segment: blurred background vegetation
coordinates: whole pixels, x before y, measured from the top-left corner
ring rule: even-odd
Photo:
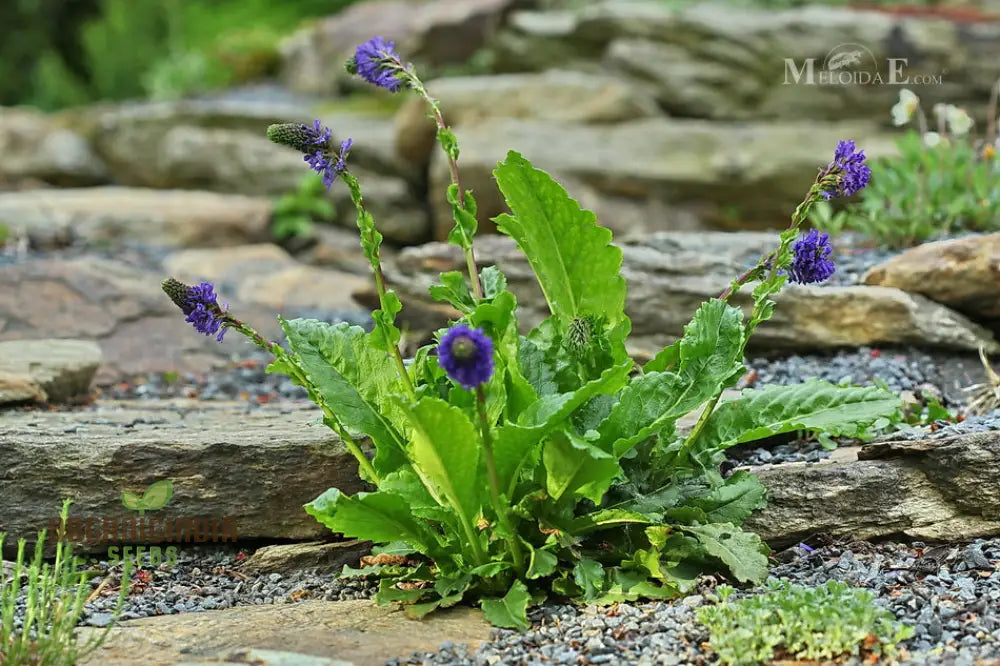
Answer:
[[[278,64],[277,43],[306,19],[333,14],[357,0],[1,0],[0,13],[0,105],[31,105],[50,110],[105,99],[113,100],[140,97],[167,99],[202,90],[237,84],[272,74]]]

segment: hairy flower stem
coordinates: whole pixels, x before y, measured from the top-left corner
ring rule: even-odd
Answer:
[[[477,408],[482,434],[484,456],[486,465],[492,503],[495,512],[506,537],[514,563],[515,568],[519,575],[525,575],[524,558],[520,542],[510,523],[508,507],[503,501],[500,494],[500,486],[492,444],[489,419],[487,415],[485,394],[481,385],[476,388]]]
[[[277,360],[282,360],[297,382],[307,390],[311,400],[321,407],[324,415],[324,421],[341,439],[350,453],[356,458],[363,476],[377,486],[381,480],[379,476],[357,442],[347,431],[301,368],[287,353],[281,345],[264,337],[260,333],[244,322],[231,316],[227,316],[227,325],[249,339],[255,344],[272,355]]]
[[[372,268],[381,310],[385,312],[392,312],[387,296],[387,291],[380,256],[380,248],[382,237],[375,227],[373,216],[365,207],[359,182],[351,173],[346,170],[340,175],[348,187],[357,212],[357,224],[361,237],[362,248]],[[410,398],[415,401],[416,395],[412,382],[407,371],[397,344],[389,344],[389,352],[392,357],[401,381]],[[381,325],[376,319],[376,326]]]
[[[772,280],[780,267],[781,260],[787,253],[789,247],[795,239],[795,232],[805,220],[812,205],[821,198],[824,174],[820,173],[806,196],[793,212],[789,226],[782,235],[779,247],[763,257],[757,264],[740,275],[720,294],[719,300],[726,301],[744,285],[754,279],[761,279],[765,282]],[[698,420],[678,452],[678,461],[686,459],[719,402],[725,389],[722,388],[706,403]],[[766,293],[755,300],[742,344],[744,351],[752,334],[763,318],[768,299]]]
[[[429,94],[423,84],[412,72],[409,77],[412,89],[422,97],[430,109],[432,117],[437,127],[437,139],[447,157],[451,181],[457,187],[459,206],[466,211],[465,193],[462,188],[457,161],[458,157],[458,147],[453,135],[445,122],[441,111],[439,102]],[[463,247],[473,293],[479,300],[485,296],[480,282],[473,244],[473,238],[468,237],[463,234]]]

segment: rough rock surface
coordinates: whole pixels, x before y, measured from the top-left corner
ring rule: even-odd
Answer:
[[[926,243],[905,251],[879,266],[873,268],[863,277],[866,284],[888,286],[922,294],[933,300],[966,314],[974,320],[995,325],[1000,322],[1000,234],[994,233]]]
[[[357,3],[330,17],[316,22],[293,35],[282,46],[283,63],[282,80],[295,91],[316,94],[332,94],[352,85],[339,64],[352,55],[356,47],[376,34],[396,43],[399,51],[420,64],[433,66],[465,63],[486,43],[507,11],[514,4],[514,0],[433,0],[429,2],[409,2],[405,0],[380,0],[375,2]]]
[[[539,120],[495,118],[459,128],[463,188],[475,191],[481,223],[506,210],[491,172],[510,150],[516,150],[559,181],[569,177],[591,186],[603,194],[638,200],[652,198],[693,214],[706,224],[723,228],[784,229],[788,218],[841,138],[853,137],[872,158],[895,152],[894,137],[870,121],[838,122],[818,126],[813,122],[757,122],[726,124],[690,119],[650,118],[608,125],[588,125]],[[434,151],[431,162],[430,187],[436,234],[450,226],[451,211],[442,193],[449,180],[447,163],[440,151]],[[676,229],[671,216],[649,223],[657,230]],[[615,231],[620,228],[614,220],[600,220]]]
[[[248,574],[263,573],[276,573],[283,574],[296,571],[306,570],[339,575],[345,564],[357,567],[361,557],[369,553],[371,549],[371,542],[353,540],[338,542],[313,542],[271,545],[259,549],[243,563],[241,571]]]
[[[20,375],[37,385],[43,392],[49,402],[62,402],[78,396],[86,395],[102,359],[101,348],[93,341],[42,339],[38,340],[13,340],[0,343],[0,374]]]
[[[282,249],[273,245],[263,244],[223,250],[203,249],[184,250],[169,256],[164,262],[167,272],[182,281],[192,283],[204,280],[213,281],[218,288],[230,292],[237,302],[254,304],[273,309],[297,308],[312,309],[343,310],[355,308],[353,294],[370,286],[371,279],[351,273],[299,264]]]
[[[246,404],[204,404],[192,400],[150,404],[103,402],[97,410],[82,412],[15,412],[3,415],[4,426],[0,435],[0,468],[6,471],[0,482],[0,523],[12,538],[31,538],[57,515],[64,497],[73,498],[72,517],[118,520],[136,516],[122,505],[121,491],[140,493],[156,481],[171,480],[174,494],[166,507],[151,515],[164,519],[197,518],[214,520],[233,519],[239,539],[305,540],[328,536],[328,530],[305,513],[301,507],[332,486],[351,493],[361,489],[355,460],[319,420],[319,411],[311,406],[262,407],[248,411]],[[86,551],[106,550],[109,544],[88,536],[82,547]]]
[[[88,143],[72,126],[37,111],[24,108],[0,108],[0,154],[4,155],[0,169],[0,181],[34,179],[62,186],[92,185],[107,182],[108,173],[105,165]]]
[[[31,260],[4,267],[0,272],[0,340],[50,338],[54,333],[68,338],[96,340],[100,345],[105,358],[95,380],[102,383],[145,372],[168,371],[204,373],[238,345],[247,343],[236,336],[228,336],[223,343],[198,335],[159,288],[163,274],[144,271],[115,261],[95,258]],[[275,333],[274,310],[250,304],[239,304],[241,315],[257,323],[267,335]]]
[[[529,118],[574,123],[615,123],[659,115],[659,110],[649,94],[619,77],[568,70],[550,70],[545,72],[513,74],[451,77],[431,81],[426,84],[439,101],[446,121],[451,126],[466,126],[488,118]],[[425,101],[415,97],[407,100],[396,116],[396,143],[399,153],[415,164],[426,165],[435,146],[436,124],[428,117]]]
[[[849,346],[908,344],[974,351],[981,344],[990,349],[998,348],[990,333],[959,314],[924,297],[888,287],[844,286],[804,287],[793,285],[780,292],[774,318],[759,327],[751,343],[761,349],[822,349]],[[677,338],[702,301],[719,295],[750,261],[775,245],[774,235],[763,233],[679,233],[663,232],[623,246],[623,273],[629,285],[627,311],[633,321],[632,351],[639,355],[654,353]],[[464,258],[456,247],[438,243],[404,250],[387,276],[404,298],[402,317],[410,317],[415,328],[436,320],[439,326],[450,313],[428,300],[427,289],[443,270],[464,270]],[[529,328],[545,317],[547,307],[526,260],[507,237],[484,237],[477,240],[477,259],[481,265],[497,264],[505,273],[522,309],[522,324]],[[749,295],[741,293],[733,302],[749,310]]]
[[[395,607],[378,607],[370,599],[336,602],[314,601],[268,606],[247,606],[203,613],[190,613],[127,621],[113,628],[106,644],[83,663],[95,666],[131,666],[139,654],[147,666],[173,666],[179,661],[192,661],[224,655],[241,648],[257,648],[294,651],[298,653],[342,659],[358,666],[383,666],[389,658],[407,656],[414,651],[436,650],[443,641],[465,642],[475,645],[488,638],[491,630],[478,611],[468,608],[455,608],[435,613],[420,621],[408,620],[402,610]],[[91,629],[84,629],[81,638],[86,638]]]
[[[951,20],[930,14],[809,5],[782,10],[769,7],[734,6],[730,3],[690,3],[679,5],[649,0],[630,2],[593,2],[575,11],[515,11],[492,43],[497,65],[503,71],[536,71],[550,68],[553,62],[614,72],[626,78],[647,83],[666,112],[679,117],[825,119],[886,117],[898,93],[898,85],[825,85],[821,82],[847,70],[850,74],[890,77],[888,57],[908,59],[897,78],[923,98],[926,110],[941,101],[980,109],[1000,71],[998,52],[1000,24],[995,12],[985,11],[973,20]],[[860,50],[857,59],[846,68],[827,66],[834,56]],[[808,84],[808,60],[812,59],[813,83]]]
[[[112,244],[126,239],[167,246],[224,246],[267,239],[272,203],[266,198],[187,190],[160,190],[111,186],[91,188],[42,189],[0,194],[0,219],[15,235],[27,235],[36,246],[47,246],[53,238],[76,240],[89,244]]]
[[[0,406],[11,404],[31,401],[36,402],[43,402],[47,400],[47,396],[44,390],[30,376],[0,371]]]
[[[867,539],[902,536],[922,540],[962,541],[981,536],[1000,534],[1000,433],[984,432],[948,438],[876,443],[862,447],[856,460],[809,465],[796,463],[755,469],[768,491],[769,505],[751,517],[746,526],[774,545],[785,545],[819,534],[852,539]]]

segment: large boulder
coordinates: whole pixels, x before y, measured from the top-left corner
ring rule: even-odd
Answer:
[[[894,137],[869,122],[840,122],[819,126],[811,122],[721,124],[709,121],[648,118],[612,125],[587,125],[549,121],[499,118],[460,127],[458,133],[461,150],[460,164],[463,187],[475,191],[481,223],[506,210],[491,173],[509,150],[516,150],[560,181],[579,180],[604,195],[639,201],[658,201],[671,208],[685,211],[704,223],[723,228],[783,228],[794,209],[815,178],[818,169],[828,162],[839,139],[854,138],[871,157],[894,153]],[[430,201],[434,214],[437,239],[451,226],[451,210],[442,193],[450,178],[447,163],[439,150],[431,156]],[[657,230],[677,229],[672,216],[648,221],[648,227]],[[623,226],[613,219],[601,219],[602,224],[620,232]]]
[[[869,270],[864,278],[866,284],[893,287],[920,294],[964,313],[974,320],[989,324],[995,328],[1000,324],[1000,234],[995,233],[927,243],[912,248]]]
[[[436,0],[413,2],[402,0],[377,0],[373,2],[357,3],[332,16],[310,24],[288,39],[282,46],[283,63],[282,79],[292,90],[316,94],[331,94],[351,86],[342,66],[358,45],[377,35],[396,43],[402,55],[423,65],[440,66],[465,63],[485,45],[509,9],[515,4],[516,0]]]
[[[248,412],[245,404],[212,404],[180,401],[156,404],[103,402],[97,412],[15,412],[4,415],[4,427],[0,435],[0,468],[5,470],[0,520],[10,544],[22,537],[31,539],[57,517],[64,498],[73,499],[70,519],[97,520],[102,527],[105,520],[120,522],[137,516],[122,504],[123,490],[141,495],[155,482],[169,481],[173,489],[168,503],[146,517],[160,519],[229,520],[238,539],[310,540],[330,533],[301,508],[332,486],[349,493],[362,489],[355,460],[330,430],[318,422],[321,414],[316,407],[261,407]],[[137,542],[120,527],[109,543],[102,534],[82,534],[80,552],[107,552],[108,546]]]
[[[45,399],[50,402],[60,402],[86,395],[102,359],[101,349],[95,342],[83,340],[38,339],[34,340],[13,340],[0,342],[0,375],[20,375],[40,388]],[[0,405],[5,401],[0,394]]]
[[[135,241],[162,246],[216,246],[240,244],[268,239],[272,204],[267,198],[188,190],[162,190],[109,186],[87,188],[26,190],[20,192],[0,193],[0,220],[14,235],[24,235],[41,247],[77,241],[89,245],[114,245],[124,241]]]
[[[778,294],[774,317],[757,329],[750,345],[760,349],[804,350],[894,344],[973,350],[982,345],[990,351],[999,348],[991,334],[962,315],[924,297],[890,287],[789,285]],[[718,295],[755,259],[776,246],[776,235],[759,232],[728,233],[722,232],[675,233],[664,232],[623,245],[623,274],[629,285],[627,311],[632,320],[631,351],[642,358],[675,341],[701,303]],[[411,317],[415,328],[432,322],[442,326],[451,313],[430,301],[426,291],[441,271],[465,269],[464,257],[459,249],[439,242],[404,250],[386,275],[404,298],[403,318]],[[547,306],[527,261],[510,238],[494,236],[477,239],[476,255],[480,265],[497,265],[505,273],[522,309],[521,323],[528,328],[547,316]],[[749,312],[752,303],[746,289],[732,300]]]

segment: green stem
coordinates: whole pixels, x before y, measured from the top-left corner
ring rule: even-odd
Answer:
[[[381,237],[374,225],[374,219],[366,209],[358,180],[349,171],[345,171],[340,175],[348,187],[357,212],[357,225],[362,236],[362,246],[372,268],[380,305],[383,311],[387,311],[386,300],[387,290],[383,271],[381,266],[380,251]],[[411,400],[416,400],[416,393],[402,358],[398,345],[392,344],[389,349],[399,376]]]
[[[524,575],[524,556],[517,534],[513,531],[508,512],[509,507],[503,502],[500,493],[500,486],[492,444],[489,421],[487,416],[485,394],[481,385],[476,389],[477,401],[477,408],[482,434],[483,448],[492,503],[494,510],[505,533],[515,568],[519,575]]]
[[[766,280],[771,280],[779,269],[778,259],[783,256],[788,246],[794,241],[794,236],[790,235],[782,240],[779,247],[763,257],[755,266],[738,276],[720,295],[719,300],[726,301],[732,295],[738,292],[740,288],[752,279],[759,278],[767,271]],[[706,404],[698,420],[680,448],[677,455],[679,461],[683,461],[693,447],[719,402],[724,391],[724,387],[719,389]],[[822,189],[822,174],[814,183],[806,196],[798,205],[792,215],[788,230],[798,229],[805,220],[810,208],[821,195]],[[763,313],[767,298],[756,298],[742,344],[744,350]]]
[[[429,95],[422,83],[415,75],[411,74],[411,79],[414,89],[425,101],[428,105],[437,128],[439,136],[448,130],[437,100]],[[471,284],[473,292],[478,299],[482,299],[484,294],[479,278],[472,238],[465,238],[464,251]],[[457,187],[459,205],[465,210],[465,192],[462,187],[457,162],[458,152],[456,147],[450,151],[447,146],[442,145],[447,158],[451,181]]]
[[[269,353],[277,359],[284,360],[296,379],[307,391],[314,402],[319,405],[324,414],[324,421],[341,439],[350,453],[356,458],[363,476],[376,485],[380,484],[381,480],[379,476],[357,442],[347,431],[303,371],[288,355],[278,343],[268,340],[243,321],[227,315],[227,325],[248,338],[255,344]]]

